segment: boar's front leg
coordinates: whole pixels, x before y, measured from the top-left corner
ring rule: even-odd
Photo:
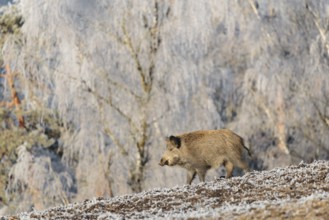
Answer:
[[[196,171],[194,170],[188,170],[187,177],[187,184],[191,185],[192,182],[196,175]]]
[[[205,178],[207,170],[202,170],[204,169],[200,170],[197,170],[197,172],[200,182],[204,182],[205,180]]]

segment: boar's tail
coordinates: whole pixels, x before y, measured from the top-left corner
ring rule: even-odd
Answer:
[[[245,146],[243,146],[247,151],[249,156],[251,157],[251,154],[250,149]]]

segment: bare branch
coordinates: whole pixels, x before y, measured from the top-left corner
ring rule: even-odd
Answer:
[[[90,61],[90,62],[93,66],[94,72],[99,75],[103,78],[107,80],[108,83],[125,92],[129,94],[135,98],[135,99],[139,100],[142,98],[139,96],[126,86],[124,84],[117,82],[113,80],[108,77],[109,74],[103,69],[96,65],[95,64],[92,60],[91,56],[82,50],[82,48],[85,46],[80,42],[76,44],[77,48],[77,49],[81,55]],[[121,38],[117,37],[118,38],[114,38],[120,42],[122,42]],[[82,57],[80,57],[80,60],[82,60]]]
[[[101,73],[103,73],[106,78],[107,82],[113,86],[129,94],[135,98],[137,100],[141,100],[142,98],[131,90],[126,86],[124,84],[117,82],[113,80],[108,77],[105,76],[105,71],[99,68],[95,68],[99,70],[98,72]]]
[[[86,91],[94,95],[96,98],[97,99],[102,101],[109,105],[126,120],[131,127],[133,129],[132,134],[135,133],[139,133],[140,130],[138,129],[136,125],[130,117],[122,111],[119,107],[114,104],[111,98],[106,98],[99,94],[94,90],[87,85],[86,81],[82,80],[82,82],[86,88]],[[134,139],[135,141],[135,138]]]
[[[11,72],[10,66],[7,64],[5,65],[6,75],[6,79],[11,93],[11,97],[12,101],[9,103],[7,103],[7,107],[11,108],[11,107],[15,106],[16,110],[16,116],[18,120],[19,124],[19,127],[23,128],[25,127],[25,123],[24,118],[21,113],[21,106],[20,108],[21,102],[18,96],[16,88],[15,89],[14,78],[15,74]]]
[[[131,90],[124,85],[120,83],[114,81],[108,78],[107,77],[108,82],[112,85],[122,90],[123,91],[128,93],[136,99],[139,100],[141,100],[141,97],[139,96]]]
[[[326,33],[325,35],[326,31],[326,28],[321,27],[320,23],[321,19],[314,11],[311,7],[309,3],[306,8],[310,13],[313,17],[313,20],[320,34],[322,40],[325,45],[327,52],[328,55],[329,53],[329,44],[327,40]]]
[[[144,92],[147,92],[148,90],[147,82],[146,81],[145,74],[143,70],[142,66],[138,57],[138,55],[135,50],[131,39],[126,28],[126,23],[125,18],[121,27],[124,34],[124,38],[123,41],[124,45],[126,45],[129,50],[132,57],[136,66],[136,68],[139,74],[142,86]]]
[[[252,0],[248,0],[249,3],[252,9],[257,17],[258,18],[260,18],[258,11],[255,4]]]
[[[167,106],[166,110],[159,116],[148,122],[147,124],[150,125],[164,118],[170,111],[169,110],[169,106]]]
[[[326,116],[325,112],[322,112],[319,107],[315,102],[313,99],[310,99],[319,117],[324,124],[327,129],[329,129],[329,117],[327,116]]]
[[[121,144],[119,140],[116,138],[114,134],[110,128],[106,127],[104,130],[106,134],[110,137],[117,147],[118,146],[120,149],[122,154],[124,155],[128,155],[128,153],[123,144]]]

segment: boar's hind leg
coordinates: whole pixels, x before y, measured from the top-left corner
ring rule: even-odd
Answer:
[[[189,184],[190,185],[195,177],[196,175],[196,171],[194,170],[188,170],[187,177],[187,184]]]
[[[245,173],[250,172],[250,169],[248,165],[246,165],[248,164],[242,161],[238,161],[237,166],[242,169],[243,169],[243,170]]]
[[[228,178],[232,177],[233,169],[234,168],[233,163],[229,161],[225,161],[224,164],[224,165],[226,169],[226,178]]]

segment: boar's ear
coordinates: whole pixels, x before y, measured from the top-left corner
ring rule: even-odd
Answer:
[[[179,137],[171,136],[169,138],[170,142],[178,148],[180,148],[181,144],[181,139]]]

